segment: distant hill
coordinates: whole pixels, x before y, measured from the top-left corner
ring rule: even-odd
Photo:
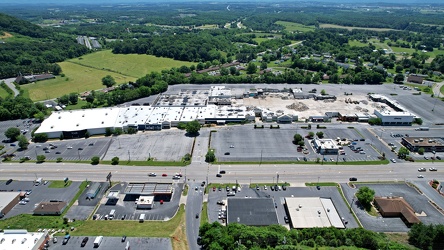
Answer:
[[[46,36],[48,32],[44,31],[42,28],[29,22],[4,14],[0,13],[0,31],[5,32],[12,32],[20,34],[26,36],[37,38],[42,38]]]
[[[68,1],[52,0],[20,0],[19,4],[54,4],[58,5],[89,4],[122,4],[145,3],[154,3],[159,2],[163,3],[170,2],[175,3],[198,2],[216,2],[213,0],[172,0],[168,1],[158,0],[97,0],[93,3],[89,0],[72,0]],[[378,3],[413,4],[421,4],[434,3],[441,4],[444,2],[441,0],[379,0],[375,1],[367,0],[313,0],[310,2],[339,3],[361,3],[359,4],[368,3],[374,5]],[[272,0],[227,0],[223,1],[215,1],[219,3],[226,2],[275,2],[304,2],[307,0],[278,0],[280,1]],[[17,4],[17,0],[2,0],[1,2],[4,4]]]
[[[0,46],[0,79],[11,77],[15,77],[21,74],[25,75],[30,74],[49,73],[60,74],[61,68],[56,63],[88,53],[88,49],[84,46],[77,44],[75,38],[46,29],[40,27],[29,22],[7,15],[0,13],[0,35],[6,32],[10,38],[2,39]],[[17,35],[21,38],[16,39]]]

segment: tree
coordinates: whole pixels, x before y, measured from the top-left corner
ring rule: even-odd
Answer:
[[[70,104],[75,105],[78,103],[78,94],[76,93],[72,93],[68,95],[69,102]]]
[[[263,70],[264,70],[268,68],[267,62],[263,61],[263,63],[262,61],[260,67],[262,71]]]
[[[395,83],[402,83],[404,80],[404,75],[400,73],[399,73],[395,75],[394,80]]]
[[[315,134],[314,132],[309,132],[308,135],[309,138],[313,138]]]
[[[58,157],[56,160],[56,162],[62,162],[63,160],[63,158],[62,157]]]
[[[197,120],[193,120],[195,121],[188,122],[185,129],[186,129],[187,134],[193,135],[197,135],[200,130],[201,126],[199,122]]]
[[[114,165],[118,165],[119,163],[119,157],[113,157],[111,160],[111,164]]]
[[[247,70],[247,74],[252,74],[256,73],[257,69],[257,67],[255,63],[251,62],[250,62],[247,67],[246,72]]]
[[[422,147],[421,146],[418,150],[418,154],[423,155],[425,151],[426,150]]]
[[[188,153],[184,155],[183,160],[187,162],[191,161],[191,155]]]
[[[324,133],[321,131],[320,131],[316,133],[316,136],[321,139],[324,137]]]
[[[398,157],[402,159],[406,158],[406,156],[408,156],[410,152],[406,147],[401,147],[398,151]]]
[[[358,193],[357,191],[356,196],[358,200],[364,207],[368,208],[373,200],[374,198],[375,191],[366,186],[362,186],[364,187],[359,188]]]
[[[294,143],[297,144],[301,141],[303,141],[303,139],[302,135],[298,134],[295,134],[294,137]]]
[[[108,75],[102,78],[102,84],[109,88],[110,87],[116,84],[115,80],[114,79],[111,75]]]
[[[214,150],[210,149],[209,150],[205,156],[205,161],[209,163],[214,162],[216,160],[214,152]]]
[[[322,89],[320,93],[322,94],[320,95],[326,95],[327,94],[325,89]]]
[[[23,135],[19,135],[17,138],[19,147],[22,149],[27,149],[29,144],[28,139]]]
[[[100,157],[99,156],[95,156],[91,158],[91,163],[92,165],[96,165],[99,164],[100,160]]]
[[[39,134],[35,134],[33,138],[33,141],[36,142],[46,142],[48,139],[48,137],[46,133],[41,133]]]
[[[11,127],[7,129],[4,134],[5,134],[5,136],[9,139],[11,140],[9,141],[16,141],[18,136],[22,133],[21,132],[19,128],[15,127]]]
[[[46,160],[46,156],[44,155],[37,155],[37,162],[39,162],[40,163],[45,161]]]
[[[424,124],[423,123],[423,120],[420,118],[414,118],[413,123],[420,125]]]

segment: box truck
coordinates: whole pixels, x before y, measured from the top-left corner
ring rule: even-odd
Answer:
[[[103,236],[98,236],[94,241],[94,248],[98,248],[100,245],[103,239]]]

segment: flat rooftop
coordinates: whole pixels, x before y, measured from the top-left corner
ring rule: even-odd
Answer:
[[[25,230],[5,230],[4,232],[0,232],[0,240],[4,239],[0,245],[0,249],[4,249],[25,250],[33,249],[38,244],[42,244],[45,238],[46,233],[38,232],[28,232]]]
[[[444,146],[444,138],[434,137],[403,137],[402,139],[414,146],[423,147],[440,147]]]
[[[345,228],[339,215],[334,205],[331,200],[327,198],[313,197],[298,197],[294,198],[285,198],[285,200],[290,217],[292,226],[294,228],[304,228],[327,227]]]
[[[149,196],[159,194],[172,194],[173,189],[172,187],[172,183],[128,183],[127,187],[125,189],[124,193],[127,194],[140,195],[145,196]]]
[[[10,204],[11,201],[17,197],[20,193],[21,192],[0,192],[0,211],[2,211],[6,206]]]
[[[227,199],[227,223],[238,223],[246,225],[255,226],[264,226],[276,224],[280,224],[278,222],[276,211],[274,204],[274,200],[270,198],[241,198],[231,197]]]

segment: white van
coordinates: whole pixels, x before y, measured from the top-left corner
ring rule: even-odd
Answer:
[[[111,211],[109,215],[109,219],[112,220],[114,218],[115,214],[115,210],[114,209],[112,210]]]
[[[139,218],[139,222],[142,222],[140,223],[144,222],[146,214],[145,216],[145,214],[141,214]]]

